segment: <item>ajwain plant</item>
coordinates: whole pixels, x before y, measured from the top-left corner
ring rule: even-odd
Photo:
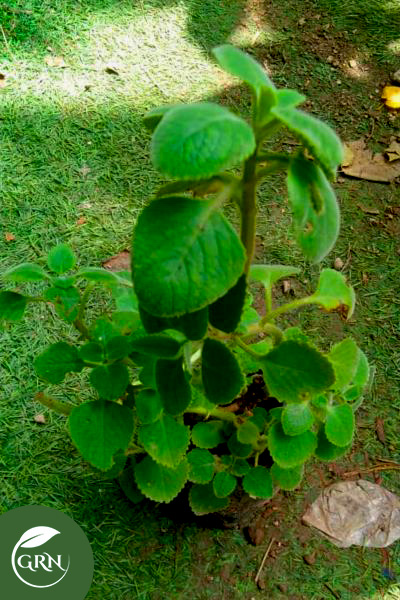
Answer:
[[[188,483],[190,508],[199,515],[224,509],[238,485],[251,497],[271,498],[274,485],[288,491],[300,485],[306,460],[314,458],[329,462],[345,454],[351,446],[355,427],[354,413],[366,389],[370,371],[367,358],[350,337],[332,346],[329,352],[321,352],[298,327],[281,328],[281,315],[312,303],[327,311],[339,311],[344,318],[353,315],[355,293],[342,274],[329,268],[322,269],[314,294],[275,307],[272,288],[280,280],[300,273],[298,268],[276,264],[251,264],[254,251],[258,184],[271,174],[285,171],[295,239],[307,259],[314,263],[322,260],[336,243],[339,227],[339,210],[331,184],[342,158],[342,144],[330,127],[297,108],[306,99],[296,91],[276,88],[256,60],[228,44],[212,51],[220,66],[249,85],[253,97],[251,125],[222,106],[207,102],[168,106],[150,111],[144,121],[152,132],[151,155],[154,166],[173,182],[167,183],[141,212],[134,231],[132,249],[132,272],[112,272],[95,266],[74,270],[76,259],[70,248],[62,243],[49,251],[46,270],[37,264],[25,263],[8,270],[2,277],[19,285],[24,282],[43,282],[49,285],[39,296],[24,295],[17,289],[0,293],[0,319],[18,322],[30,302],[51,303],[59,317],[79,330],[79,339],[75,345],[62,340],[49,346],[33,362],[38,377],[51,384],[61,384],[69,373],[89,372],[89,380],[99,399],[67,404],[41,391],[36,398],[45,405],[67,416],[71,438],[87,462],[119,480],[123,489],[134,502],[146,497],[158,502],[170,502]],[[94,288],[100,284],[112,294],[114,308],[111,313],[88,323],[87,305]],[[299,140],[299,147],[291,154],[267,152],[264,144],[283,127]],[[251,403],[237,401],[245,392],[249,374],[262,371],[265,393]],[[259,282],[265,290],[265,315],[261,318],[252,305],[249,282]],[[239,235],[222,212],[226,202],[236,203],[241,218]],[[241,174],[231,169],[243,163]]]

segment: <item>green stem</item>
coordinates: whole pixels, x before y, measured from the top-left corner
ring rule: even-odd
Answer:
[[[42,392],[38,392],[34,398],[43,405],[60,414],[67,416],[71,413],[74,407],[73,405],[60,401],[51,396],[46,395]]]
[[[255,246],[256,220],[257,214],[256,194],[257,184],[256,176],[257,156],[258,147],[245,163],[242,183],[241,224],[241,240],[246,251],[247,257],[245,268],[245,273],[248,273],[253,257]]]
[[[188,341],[184,346],[183,351],[183,353],[185,364],[189,373],[192,374],[193,370],[192,365],[192,357],[191,353],[192,349],[192,342]]]
[[[89,339],[90,335],[89,336],[89,331],[84,321],[84,315],[88,300],[92,291],[95,286],[95,283],[89,283],[85,289],[82,295],[80,303],[77,317],[73,323],[77,330],[81,333],[83,337]]]
[[[309,297],[296,300],[290,303],[285,304],[277,308],[266,314],[260,322],[260,326],[263,327],[270,321],[283,314],[290,311],[311,303]]]
[[[232,422],[236,422],[237,418],[235,414],[226,410],[215,408],[211,410],[207,410],[206,408],[200,407],[194,407],[188,409],[187,413],[193,413],[203,415],[207,417],[212,416],[224,420]]]
[[[262,356],[261,355],[252,349],[242,341],[239,337],[235,337],[234,340],[239,347],[240,347],[246,352],[252,356],[256,358],[260,358]]]

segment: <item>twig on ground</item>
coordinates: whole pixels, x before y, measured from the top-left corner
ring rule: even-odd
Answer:
[[[275,539],[272,537],[269,544],[267,549],[265,553],[259,569],[255,578],[255,583],[257,584],[259,580],[261,573],[267,558]]]
[[[349,477],[364,473],[370,473],[382,471],[387,470],[400,470],[400,464],[394,463],[388,461],[388,464],[377,465],[373,467],[365,469],[359,469],[352,471],[350,471],[343,473],[343,477]]]
[[[4,4],[2,4],[1,3],[0,8],[7,12],[9,12],[15,14],[24,14],[29,15],[33,14],[33,11],[31,10],[22,9],[14,8]]]
[[[333,596],[339,600],[340,600],[340,595],[332,589],[330,585],[326,583],[324,583],[324,587],[325,587],[330,591]]]

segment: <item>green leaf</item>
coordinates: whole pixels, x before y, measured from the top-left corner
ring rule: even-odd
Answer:
[[[244,459],[249,457],[253,452],[253,444],[247,444],[241,443],[238,439],[237,432],[234,432],[231,436],[228,441],[228,448],[232,455],[238,458],[242,458]]]
[[[209,321],[213,326],[222,331],[229,333],[235,331],[240,322],[244,305],[246,294],[246,289],[247,285],[246,280],[246,276],[244,273],[232,288],[223,296],[209,306]]]
[[[249,420],[248,420],[237,428],[237,438],[240,443],[245,444],[249,444],[254,445],[258,441],[259,435],[259,429],[255,423],[253,423]]]
[[[275,87],[260,64],[248,54],[237,48],[228,44],[224,44],[213,49],[212,53],[215,57],[221,68],[232,75],[237,77],[248,84],[257,91],[261,88],[268,87],[275,91]]]
[[[277,397],[280,401],[291,402],[300,401],[305,394],[315,394],[328,388],[334,383],[334,372],[331,363],[320,353],[309,345],[293,341],[285,341],[268,353],[260,362],[262,366],[264,376],[270,395]]]
[[[312,295],[305,299],[309,304],[313,303],[321,305],[325,310],[330,311],[339,309],[345,311],[348,320],[352,315],[354,310],[355,300],[355,294],[353,289],[350,285],[346,283],[345,277],[337,271],[332,269],[323,269],[320,276],[316,292]]]
[[[80,293],[76,287],[70,287],[64,288],[56,286],[49,288],[45,291],[44,295],[46,299],[54,304],[54,307],[59,317],[68,322],[71,323],[78,317],[79,306],[81,299]]]
[[[250,267],[249,275],[251,279],[261,282],[265,288],[270,290],[275,283],[281,279],[289,277],[301,272],[299,268],[283,265],[273,265],[255,264]]]
[[[84,364],[79,355],[77,348],[71,346],[65,342],[57,342],[49,347],[34,360],[34,367],[38,376],[53,384],[57,384],[62,382],[66,374],[70,372],[79,372],[83,369]]]
[[[104,359],[104,353],[103,349],[101,345],[95,342],[88,342],[79,348],[79,355],[82,360],[89,363],[103,363]]]
[[[129,373],[127,367],[120,363],[114,363],[109,365],[100,366],[93,369],[90,374],[90,382],[97,391],[100,397],[101,398],[107,400],[119,399],[124,393],[129,382]]]
[[[142,211],[136,227],[133,245],[133,275],[135,289],[141,305],[149,314],[163,317],[176,316],[196,311],[215,301],[234,285],[243,271],[245,260],[245,252],[237,234],[213,201],[199,200],[183,197],[170,197],[155,200]]]
[[[242,372],[247,374],[257,372],[260,368],[260,364],[259,359],[250,354],[239,347],[234,348],[234,353],[238,359]],[[266,338],[254,344],[249,344],[248,347],[256,352],[261,355],[265,355],[273,348],[273,344],[271,338]]]
[[[128,446],[133,430],[133,419],[132,412],[127,408],[116,403],[99,400],[83,403],[73,409],[69,417],[69,426],[72,439],[85,459],[98,468],[105,470],[111,468],[117,451],[125,451]]]
[[[239,394],[244,384],[244,379],[238,363],[235,357],[225,344],[213,339],[207,338],[204,343],[202,353],[202,379],[206,395],[209,400],[216,404],[228,404]]]
[[[60,275],[66,272],[74,267],[76,263],[76,259],[74,254],[68,245],[64,244],[59,244],[51,249],[48,254],[47,261],[50,270]]]
[[[124,469],[125,465],[127,461],[127,456],[122,451],[118,451],[113,458],[114,463],[111,468],[105,471],[99,470],[102,476],[102,479],[115,479],[119,477],[122,473]]]
[[[188,465],[185,459],[175,468],[170,468],[155,462],[147,455],[142,461],[135,466],[135,476],[136,482],[140,490],[146,497],[158,502],[169,502],[175,498],[182,489],[187,481],[188,469]]]
[[[355,428],[355,420],[352,408],[346,404],[330,406],[329,405],[325,425],[325,430],[326,436],[331,443],[341,447],[348,446],[352,441]]]
[[[142,384],[146,387],[156,389],[156,383],[155,370],[157,359],[150,357],[144,357],[146,361],[141,361],[142,370],[140,370],[139,378]],[[133,361],[137,362],[137,355]]]
[[[118,331],[112,323],[108,318],[100,318],[95,321],[90,330],[91,337],[94,341],[98,342],[104,346],[109,340],[118,335]]]
[[[151,131],[155,129],[162,119],[170,110],[177,105],[165,105],[158,107],[154,108],[147,112],[143,118],[143,121],[146,128]]]
[[[42,281],[49,278],[45,271],[39,266],[35,264],[31,263],[23,263],[6,271],[2,276],[5,280],[6,279],[17,282],[27,282]]]
[[[333,387],[336,390],[341,390],[347,387],[349,383],[353,380],[359,360],[359,350],[355,342],[351,338],[347,338],[333,346],[327,356],[334,368],[336,380]]]
[[[91,281],[100,283],[109,284],[113,285],[118,284],[119,280],[118,276],[111,271],[98,267],[87,267],[79,270],[76,274],[76,276]]]
[[[160,358],[173,358],[177,356],[181,349],[181,345],[178,341],[167,335],[151,334],[149,335],[134,335],[130,337],[131,351]]]
[[[162,403],[166,411],[173,415],[179,415],[185,412],[191,401],[191,390],[190,385],[186,378],[183,368],[183,361],[182,357],[176,360],[159,359],[156,364],[155,371],[157,389],[159,393]]]
[[[215,457],[206,449],[195,448],[187,454],[187,458],[189,466],[189,472],[188,479],[194,483],[205,484],[211,481],[214,474],[215,464]]]
[[[243,476],[247,474],[250,470],[251,468],[249,464],[246,459],[235,458],[234,462],[230,470],[231,470],[232,474],[236,476]]]
[[[369,365],[368,360],[365,354],[362,350],[358,348],[358,362],[354,376],[351,383],[355,386],[363,388],[366,386],[369,381],[370,377],[370,369]]]
[[[293,215],[293,223],[297,242],[306,258],[314,262],[319,262],[331,251],[338,237],[340,224],[340,214],[338,204],[333,190],[320,167],[312,162],[302,157],[297,157],[290,162],[287,179],[288,193]]]
[[[250,471],[244,476],[242,484],[243,484],[243,489],[251,496],[266,499],[271,498],[273,494],[273,488],[270,470],[262,466],[258,466],[250,469]]]
[[[150,334],[158,333],[170,327],[170,319],[160,317],[153,315],[144,309],[142,305],[139,305],[139,312],[141,321],[146,332]]]
[[[251,155],[255,148],[255,139],[251,127],[243,120],[232,113],[226,108],[210,103],[205,102],[188,105],[177,106],[168,111],[154,132],[151,147],[151,156],[154,166],[163,174],[175,179],[201,179],[209,177],[236,165]]]
[[[130,501],[136,504],[140,503],[145,497],[141,492],[138,487],[134,478],[134,472],[132,467],[125,469],[119,477],[118,481],[124,493]]]
[[[299,138],[309,151],[318,161],[324,169],[330,179],[334,178],[336,173],[336,169],[343,161],[344,154],[342,145],[340,140],[334,131],[327,125],[316,118],[310,115],[292,107],[283,107],[278,105],[272,108],[271,111],[275,117],[279,119],[295,136]]]
[[[105,344],[105,355],[109,361],[113,361],[122,359],[128,356],[131,352],[131,344],[129,339],[125,336],[119,335],[121,336],[116,336],[108,340]]]
[[[139,310],[137,297],[132,287],[129,287],[121,283],[111,284],[109,286],[116,305],[117,310],[124,311],[129,311],[136,312]],[[123,272],[119,272],[118,275],[121,276]]]
[[[207,307],[191,313],[187,313],[179,317],[171,319],[171,326],[183,332],[189,340],[200,340],[205,336],[208,326],[208,307]]]
[[[292,340],[304,343],[310,343],[310,339],[309,338],[299,327],[294,326],[287,328],[284,332],[284,338],[287,342],[287,340]]]
[[[285,434],[281,424],[276,422],[269,430],[268,439],[268,448],[271,455],[275,462],[283,468],[292,468],[305,462],[313,453],[317,445],[317,439],[314,433],[307,431],[300,435],[294,436],[289,436]]]
[[[165,466],[174,468],[180,463],[189,445],[190,433],[189,427],[179,423],[168,414],[164,414],[160,419],[150,424],[142,426],[139,431],[139,440],[148,454],[157,462]]]
[[[0,294],[0,321],[5,320],[14,321],[18,321],[23,317],[25,309],[27,305],[27,298],[19,293],[8,291],[2,291]]]
[[[296,404],[290,404],[285,407],[282,414],[281,421],[283,429],[286,435],[293,436],[299,435],[310,429],[314,422],[314,416],[307,402]]]
[[[215,495],[219,498],[223,498],[229,496],[233,492],[237,485],[237,481],[235,477],[225,471],[221,471],[215,475],[213,482],[213,487]]]
[[[285,469],[281,467],[276,463],[274,463],[271,468],[271,476],[274,483],[282,489],[289,491],[293,490],[298,487],[301,482],[303,475],[304,469],[303,465],[299,465],[290,469]]]
[[[144,425],[153,423],[159,419],[163,411],[163,406],[160,398],[158,394],[155,390],[145,389],[138,394],[135,399],[135,403],[138,419]]]
[[[75,275],[70,276],[66,276],[62,275],[60,276],[56,276],[50,277],[51,283],[57,288],[64,288],[62,289],[70,288],[74,286],[77,279]]]
[[[200,448],[208,449],[213,448],[225,441],[224,430],[224,421],[213,420],[212,421],[196,423],[192,430],[192,440],[194,444]]]
[[[346,454],[350,449],[350,445],[342,447],[332,444],[327,438],[324,429],[324,427],[320,427],[317,435],[318,443],[317,447],[314,453],[316,457],[323,461],[333,461],[342,456]]]
[[[306,100],[306,97],[295,90],[285,89],[281,89],[276,91],[276,96],[277,104],[278,108],[294,108],[298,105],[302,103]]]
[[[263,433],[267,424],[269,420],[269,416],[267,410],[261,407],[255,407],[252,411],[252,416],[247,420],[258,427],[258,432]]]
[[[141,329],[142,329],[141,324],[139,313],[135,311],[126,311],[118,310],[113,312],[111,316],[112,324],[121,335],[128,335]]]
[[[216,512],[226,508],[228,506],[229,502],[228,498],[219,498],[215,495],[212,482],[205,485],[196,484],[191,487],[189,494],[189,503],[191,508],[195,515],[199,516],[210,513]]]

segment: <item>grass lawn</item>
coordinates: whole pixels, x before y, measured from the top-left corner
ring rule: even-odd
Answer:
[[[0,7],[0,272],[22,261],[41,260],[55,242],[70,243],[82,265],[94,265],[128,247],[136,216],[161,180],[149,161],[149,137],[141,122],[147,109],[160,104],[214,98],[236,110],[248,111],[248,93],[216,69],[208,50],[226,40],[252,52],[263,63],[277,85],[294,87],[308,96],[307,109],[332,124],[345,141],[366,137],[372,149],[383,152],[393,136],[400,136],[400,115],[388,113],[379,100],[381,88],[400,67],[400,0],[286,0],[4,0]],[[381,184],[340,177],[336,186],[342,213],[342,228],[338,245],[322,265],[311,267],[304,262],[292,242],[283,180],[278,176],[263,186],[260,195],[260,227],[257,260],[301,265],[303,272],[292,293],[299,294],[314,289],[320,267],[331,266],[335,257],[343,259],[344,272],[357,291],[357,309],[350,323],[312,309],[297,314],[314,339],[337,341],[351,334],[377,368],[374,386],[358,414],[358,434],[352,454],[329,468],[309,465],[303,489],[277,498],[261,546],[250,546],[240,531],[212,529],[194,518],[184,521],[149,502],[136,507],[125,498],[116,482],[105,479],[82,462],[65,429],[65,419],[34,404],[32,397],[43,386],[33,373],[33,359],[48,343],[75,338],[75,333],[40,306],[30,307],[28,320],[0,330],[0,513],[27,504],[42,504],[62,510],[76,520],[86,532],[95,553],[95,577],[88,599],[133,600],[181,599],[200,600],[303,599],[400,600],[400,542],[387,549],[338,549],[298,523],[306,505],[318,494],[322,484],[340,478],[341,470],[363,469],[383,458],[399,462],[400,354],[400,197],[398,184]],[[71,376],[64,387],[50,392],[76,403],[92,394],[83,375]],[[380,472],[382,485],[400,495],[399,471]],[[264,569],[263,590],[253,582],[271,537],[275,541]],[[382,419],[386,439],[378,441],[375,430],[376,418]],[[91,308],[95,314],[105,302],[100,295]],[[44,412],[47,424],[37,424],[33,417]],[[388,580],[383,569],[389,569],[398,580]],[[285,147],[278,137],[276,148]]]

